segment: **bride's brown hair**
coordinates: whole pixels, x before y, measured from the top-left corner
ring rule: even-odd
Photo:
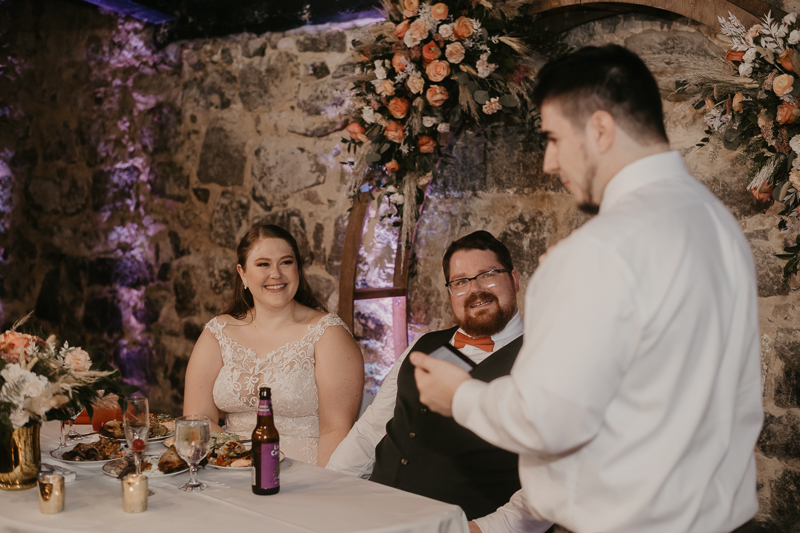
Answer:
[[[237,262],[244,267],[248,256],[257,242],[265,238],[281,239],[288,243],[292,249],[299,274],[299,285],[293,300],[307,307],[327,312],[326,308],[315,296],[304,274],[303,263],[296,240],[288,231],[276,225],[262,224],[255,224],[242,238],[237,248]],[[241,277],[235,272],[234,277],[234,291],[231,303],[224,312],[238,319],[243,319],[254,306],[254,301],[249,289],[245,289]]]

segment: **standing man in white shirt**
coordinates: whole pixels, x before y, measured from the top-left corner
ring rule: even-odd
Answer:
[[[508,374],[522,345],[523,324],[517,306],[518,276],[507,247],[486,231],[477,231],[453,242],[446,251],[442,263],[453,312],[457,327],[429,333],[421,337],[401,356],[385,379],[375,399],[331,456],[327,468],[461,506],[470,522],[470,530],[486,533],[543,533],[553,524],[534,519],[526,509],[520,489],[518,456],[488,443],[448,418],[429,412],[420,402],[414,378],[414,366],[405,358],[412,348],[428,353],[446,343],[458,349],[476,365],[470,375],[483,383]]]
[[[520,474],[527,503],[535,516],[551,520],[576,533],[729,533],[748,521],[758,510],[754,448],[762,422],[756,277],[750,248],[737,222],[717,198],[689,174],[678,152],[669,152],[657,83],[639,57],[620,46],[587,47],[544,67],[534,93],[547,141],[543,171],[557,174],[583,210],[600,214],[553,248],[532,277],[526,296],[525,342],[509,376],[482,384],[452,365],[415,352],[410,355],[423,405],[454,419],[488,441],[520,455]]]

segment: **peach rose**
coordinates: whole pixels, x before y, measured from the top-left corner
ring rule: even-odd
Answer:
[[[791,49],[788,48],[778,56],[778,61],[783,68],[791,73],[793,70],[793,66],[791,58]]]
[[[398,143],[402,143],[405,137],[404,130],[403,126],[391,120],[386,126],[384,131],[386,138],[390,141]]]
[[[406,55],[399,53],[395,53],[391,60],[393,68],[398,72],[403,72],[406,68],[406,64],[404,61]]]
[[[423,79],[420,75],[416,74],[409,77],[406,82],[406,86],[409,91],[414,94],[419,94],[423,91],[425,83]]]
[[[401,98],[397,97],[399,98],[394,98],[389,101],[388,106],[389,111],[394,118],[398,119],[402,119],[407,115],[409,107],[409,102],[405,98]]]
[[[367,142],[368,140],[365,134],[365,129],[358,122],[353,122],[347,126],[346,129],[352,139],[361,142]]]
[[[403,20],[400,24],[396,25],[394,32],[396,36],[400,39],[404,37],[409,28],[410,24],[409,20]]]
[[[434,82],[440,82],[450,75],[450,64],[446,61],[434,60],[426,67],[426,73],[429,79]]]
[[[86,372],[90,369],[92,362],[87,352],[80,348],[76,348],[68,353],[65,357],[64,362],[66,366],[70,368],[71,371],[76,372]]]
[[[458,64],[464,59],[465,55],[465,49],[463,45],[459,42],[455,42],[450,44],[446,48],[445,55],[448,61],[454,64]]]
[[[772,198],[773,186],[765,182],[760,187],[751,189],[750,191],[753,196],[760,202],[765,203],[769,202]]]
[[[0,336],[0,356],[8,363],[18,363],[21,356],[29,346],[36,344],[44,346],[44,341],[38,337],[13,331],[7,331]]]
[[[420,136],[417,142],[417,146],[421,153],[433,153],[437,144],[431,137],[423,135],[424,136]]]
[[[426,66],[435,60],[442,56],[441,50],[435,42],[431,41],[422,47],[422,52],[423,64]]]
[[[400,167],[397,161],[393,160],[391,161],[385,165],[385,169],[389,172],[394,172],[398,171]]]
[[[780,124],[792,123],[791,124],[797,123],[800,118],[800,110],[796,109],[798,108],[788,103],[783,103],[777,107],[777,112],[776,121]]]
[[[782,96],[792,91],[793,80],[794,80],[793,76],[788,74],[784,74],[776,77],[773,82],[773,89],[774,93],[778,96]]]
[[[473,33],[473,24],[471,19],[467,17],[463,16],[457,19],[453,24],[453,31],[456,38],[460,40],[464,40],[470,37]]]
[[[443,20],[448,17],[449,11],[447,5],[443,3],[436,3],[431,8],[431,16],[436,20]]]
[[[743,112],[743,94],[740,92],[735,94],[732,100],[732,107],[733,111],[738,112]]]
[[[439,107],[444,104],[447,100],[449,96],[448,91],[444,87],[433,85],[427,90],[426,94],[426,98],[429,104],[433,107]]]
[[[376,90],[380,95],[385,96],[390,96],[394,95],[395,90],[393,82],[387,79],[388,80],[383,80],[380,84],[376,86]]]
[[[745,54],[745,51],[728,50],[726,54],[725,59],[729,61],[735,61],[742,62]]]
[[[405,11],[415,11],[419,6],[419,0],[403,0],[403,7]]]
[[[430,30],[430,24],[425,20],[420,18],[416,20],[411,24],[409,28],[409,32],[416,42],[413,44],[415,45],[420,43],[418,42],[427,37]]]

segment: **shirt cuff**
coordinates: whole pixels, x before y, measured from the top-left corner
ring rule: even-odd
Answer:
[[[466,428],[465,424],[470,414],[480,401],[483,390],[489,385],[474,378],[464,382],[457,388],[452,400],[451,408],[454,420]]]

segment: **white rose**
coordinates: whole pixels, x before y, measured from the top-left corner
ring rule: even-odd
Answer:
[[[458,42],[447,45],[445,55],[448,61],[452,63],[457,64],[461,62],[464,58],[465,54],[465,48],[461,43]]]
[[[782,19],[783,24],[788,25],[795,23],[797,18],[797,13],[793,12],[788,14]]]
[[[421,39],[415,37],[410,33],[412,32],[407,32],[404,37],[404,44],[409,48],[411,48],[417,45],[421,42]]]
[[[800,154],[800,135],[795,135],[789,142],[790,147],[794,150],[795,153]],[[800,157],[794,160],[796,161],[800,161]]]
[[[449,39],[454,36],[453,35],[453,29],[451,25],[447,24],[441,24],[438,29],[438,33],[445,39]]]
[[[393,194],[389,196],[389,201],[396,205],[403,205],[404,203],[404,196],[401,194]]]
[[[744,77],[748,77],[752,74],[753,70],[752,64],[748,63],[742,63],[739,67],[739,74]]]
[[[89,370],[91,366],[91,359],[88,353],[80,348],[75,348],[66,355],[64,362],[67,367],[73,372],[85,372]]]
[[[369,106],[364,106],[362,109],[362,117],[366,123],[371,124],[376,121],[375,116],[374,110]]]
[[[437,117],[425,116],[422,120],[424,127],[425,127],[429,128],[440,122],[440,121]]]
[[[376,67],[374,72],[378,80],[381,80],[386,79],[387,75],[386,69],[381,66],[382,67]]]
[[[800,31],[797,30],[793,30],[790,34],[788,40],[789,45],[794,45],[800,42]]]
[[[0,370],[0,375],[8,382],[13,382],[25,375],[26,371],[21,369],[20,365],[17,363],[12,364],[7,364],[1,372]]]
[[[757,53],[757,49],[753,47],[754,48],[749,48],[743,57],[743,61],[747,63],[752,63],[756,58]]]
[[[39,396],[43,393],[45,388],[48,383],[47,379],[41,376],[37,376],[28,380],[25,386],[25,396],[31,398],[35,398]]]
[[[16,410],[11,414],[10,419],[14,429],[18,429],[27,424],[29,420],[29,416],[27,412],[20,409],[21,410]]]
[[[444,123],[440,123],[437,127],[437,131],[443,133],[449,132],[450,131],[450,127],[449,123],[443,122]]]

